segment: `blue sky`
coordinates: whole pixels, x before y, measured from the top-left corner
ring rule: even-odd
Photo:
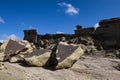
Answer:
[[[37,29],[38,33],[41,34],[49,33],[53,34],[57,32],[59,32],[70,33],[70,34],[74,33],[75,26],[78,24],[79,24],[86,28],[87,27],[91,27],[98,23],[100,20],[112,18],[116,17],[120,17],[120,0],[0,0],[0,40],[4,40],[10,38],[24,39],[23,38],[23,30],[28,29]]]

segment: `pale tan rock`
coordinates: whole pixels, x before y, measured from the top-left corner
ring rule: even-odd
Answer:
[[[36,66],[40,67],[45,65],[49,59],[51,55],[51,50],[46,49],[43,49],[39,50],[35,50],[31,53],[29,53],[29,54],[25,56],[25,60],[27,64],[32,66]]]
[[[81,46],[76,45],[72,44],[68,44],[65,42],[60,42],[57,49],[56,56],[57,54],[58,66],[57,64],[56,69],[60,69],[73,67],[72,66],[77,60],[79,60],[79,59],[84,53],[84,52],[81,47]]]
[[[4,69],[3,58],[4,60],[4,54],[1,50],[0,53],[0,70]]]

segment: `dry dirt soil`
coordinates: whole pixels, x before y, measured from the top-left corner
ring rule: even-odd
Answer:
[[[39,67],[28,67],[22,66],[17,63],[14,63],[4,62],[4,64],[6,68],[2,70],[0,70],[0,80],[120,80],[120,73],[119,69],[118,64],[120,64],[120,59],[114,59],[102,57],[94,56],[90,57],[92,56],[82,56],[82,58],[74,64],[72,68],[66,69],[64,69],[53,71]]]

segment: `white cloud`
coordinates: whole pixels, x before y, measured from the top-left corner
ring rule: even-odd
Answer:
[[[76,8],[71,4],[63,2],[57,4],[59,5],[59,6],[67,8],[65,9],[65,13],[69,14],[70,15],[74,15],[79,14],[79,8]]]
[[[6,39],[10,39],[17,40],[20,38],[14,34],[9,35],[5,34],[4,35],[3,33],[2,38]]]
[[[99,23],[96,23],[94,26],[95,29],[99,27]]]
[[[15,40],[19,38],[14,34],[12,34],[8,36],[8,39],[14,39]]]
[[[0,23],[4,24],[5,22],[3,18],[1,16],[0,18]]]
[[[64,32],[57,31],[56,34],[64,34]]]
[[[40,30],[36,27],[30,26],[29,25],[28,29],[34,29],[38,31]]]
[[[5,40],[0,40],[0,43],[3,43],[4,41]]]
[[[30,29],[37,29],[35,27],[31,26],[27,27]]]

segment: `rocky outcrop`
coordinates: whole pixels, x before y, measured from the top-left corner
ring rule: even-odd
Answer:
[[[75,34],[54,34],[38,35],[36,31],[37,30],[26,30],[24,31],[25,35],[24,40],[19,41],[13,40],[8,40],[3,43],[0,47],[0,80],[4,80],[3,75],[5,78],[9,75],[8,79],[13,80],[13,76],[14,74],[16,80],[20,79],[21,80],[22,80],[24,76],[26,79],[24,80],[39,80],[43,79],[52,80],[64,80],[62,79],[69,80],[81,80],[79,79],[86,80],[107,80],[109,79],[114,80],[118,80],[119,78],[120,72],[119,74],[120,66],[120,60],[117,58],[120,58],[120,18],[113,18],[115,19],[104,20],[100,21],[99,25],[101,26],[96,29],[95,31],[94,28],[84,28],[83,29],[81,25],[78,25],[76,31],[75,29]],[[10,64],[13,63],[18,63],[18,61],[20,65],[16,64]],[[47,68],[52,70],[46,70],[46,68]],[[67,74],[70,76],[65,76]],[[44,67],[45,68],[40,68],[40,67]],[[8,62],[5,61],[10,61]],[[57,69],[62,69],[60,70]],[[21,76],[22,73],[22,78]]]
[[[31,42],[37,43],[37,33],[35,29],[31,30],[24,30],[24,40],[29,40],[27,41]]]
[[[1,45],[0,50],[2,54],[3,52],[4,56],[4,61],[8,60],[12,61],[10,60],[13,56],[17,55],[21,55],[29,53],[31,51],[28,49],[31,49],[31,47],[29,43],[27,42],[29,41],[19,41],[11,40],[11,39],[6,41]]]
[[[56,69],[70,68],[78,59],[79,61],[79,59],[83,54],[84,52],[80,46],[72,44],[68,44],[64,42],[60,42],[58,46],[57,45],[57,50],[56,54],[58,62],[58,66],[57,64]]]
[[[4,55],[3,50],[5,49],[4,46],[0,46],[0,69],[1,71],[4,67],[3,61],[4,59]]]
[[[24,49],[17,54],[13,56],[8,60],[13,63],[19,62],[23,62],[24,60],[25,55],[29,54],[29,53],[33,52],[34,49],[36,49],[32,43],[31,45],[28,41],[22,40],[23,41],[18,41],[24,43],[23,45],[25,45],[25,49]]]
[[[77,25],[76,27],[75,34],[54,34],[38,35],[36,31],[37,30],[26,30],[24,31],[25,35],[24,39],[30,41],[28,42],[32,42],[37,46],[35,47],[42,48],[40,47],[45,48],[49,48],[50,50],[51,46],[49,45],[53,44],[57,44],[61,41],[65,41],[65,42],[78,44],[78,39],[76,38],[81,37],[83,37],[88,36],[94,39],[95,42],[98,42],[96,46],[98,45],[98,47],[102,46],[105,49],[119,49],[120,47],[120,40],[119,42],[120,38],[120,18],[113,18],[111,19],[103,20],[99,22],[99,27],[96,29],[93,28],[95,27],[84,28],[83,29],[81,25]]]
[[[94,39],[88,36],[84,37],[79,37],[79,41],[78,39],[79,44],[83,45],[82,46],[83,51],[84,49],[85,54],[94,54],[95,53],[96,55],[96,51],[102,50],[102,47],[98,47],[98,45],[96,45],[95,41],[94,43]]]
[[[100,27],[97,28],[94,34],[95,38],[96,39],[102,42],[102,47],[103,45],[104,49],[108,49],[112,48],[119,49],[120,47],[120,18],[111,18],[113,19],[103,20],[99,22]]]
[[[13,63],[14,62],[20,62],[24,61],[24,56],[29,53],[33,51],[33,49],[34,49],[28,41],[23,40],[19,41],[13,40],[9,39],[11,40],[4,41],[4,42],[0,47],[0,56],[2,56],[2,61],[7,61],[7,60]]]
[[[45,66],[49,59],[51,55],[52,51],[47,49],[42,49],[38,50],[32,50],[34,51],[26,55],[25,56],[25,61],[28,65],[40,67]]]
[[[1,71],[4,67],[3,61],[4,57],[4,53],[2,52],[0,52],[0,69]]]
[[[38,35],[36,31],[37,30],[24,30],[24,35],[25,33],[24,39],[29,41],[30,42],[25,41],[21,41],[9,40],[3,43],[0,48],[1,53],[4,54],[4,61],[8,60],[11,62],[21,62],[25,61],[28,65],[33,66],[47,66],[52,67],[56,69],[70,68],[81,56],[84,53],[88,55],[92,54],[92,55],[102,52],[100,51],[106,52],[103,50],[108,49],[119,49],[120,47],[120,43],[119,38],[120,40],[120,34],[119,30],[120,30],[119,18],[115,19],[106,20],[100,21],[100,28],[99,26],[96,30],[93,28],[82,28],[82,26],[78,25],[77,24],[77,29],[75,30],[75,34],[54,34]],[[114,54],[117,56],[119,56],[118,52]]]
[[[55,52],[53,48],[53,50],[46,49],[32,50],[34,51],[26,55],[25,56],[25,61],[28,65],[32,66],[36,66],[40,67],[44,66],[45,67],[51,67],[53,69],[60,69],[73,67],[71,66],[82,56],[84,52],[80,46],[73,44],[68,44],[65,42],[60,42],[56,47]]]
[[[24,55],[17,54],[19,55],[12,56],[9,60],[9,62],[13,63],[22,62],[24,61]]]
[[[3,44],[1,47],[1,50],[3,50],[5,57],[4,56],[4,61],[7,60],[9,60],[11,56],[18,54],[21,50],[25,49],[25,46],[24,46],[13,40],[9,40],[4,43]]]
[[[60,69],[73,67],[71,66],[81,57],[84,52],[80,46],[78,45],[73,44],[69,44],[66,42],[60,42],[59,44],[55,43],[56,44],[52,47],[54,48],[49,49],[45,48],[38,49],[33,46],[33,44],[31,44],[27,41],[24,40],[20,41],[12,40],[8,40],[6,41],[2,44],[2,45],[0,49],[0,55],[2,58],[0,58],[1,59],[2,59],[0,64],[2,65],[2,61],[8,61],[12,63],[22,62],[23,63],[27,63],[28,66],[47,67],[45,68],[50,67],[52,69]],[[3,53],[3,56],[1,56],[2,55]]]
[[[76,26],[75,35],[80,36],[85,36],[88,35],[86,36],[90,35],[89,36],[93,34],[95,30],[94,27],[86,28],[82,28],[82,26],[78,25]]]

